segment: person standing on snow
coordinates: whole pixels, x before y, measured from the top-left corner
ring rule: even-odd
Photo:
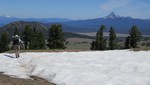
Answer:
[[[23,43],[21,39],[20,40],[20,36],[16,35],[14,36],[13,37],[13,47],[15,51],[16,58],[19,58],[20,56],[20,44]]]

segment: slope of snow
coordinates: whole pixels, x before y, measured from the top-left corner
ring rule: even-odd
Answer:
[[[21,57],[19,59],[13,58],[16,55],[12,54],[4,53],[0,54],[0,72],[4,72],[5,74],[10,75],[13,77],[24,78],[29,78],[29,75],[33,75],[41,77],[47,80],[55,83],[58,85],[150,85],[150,51],[143,51],[135,52],[127,50],[124,50],[120,51],[116,50],[114,51],[99,51],[91,52],[93,51],[85,52],[68,52],[48,53],[45,52],[41,53],[21,53]]]

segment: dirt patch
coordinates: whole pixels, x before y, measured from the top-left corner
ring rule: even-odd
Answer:
[[[149,51],[150,49],[150,47],[143,47],[139,48],[134,48],[133,51]]]
[[[52,83],[51,83],[41,78],[33,76],[31,76],[32,80],[30,79],[23,79],[10,77],[7,75],[3,75],[5,74],[0,73],[0,85],[57,85]]]

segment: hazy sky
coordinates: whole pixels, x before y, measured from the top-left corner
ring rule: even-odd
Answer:
[[[108,14],[113,11],[114,12],[119,15],[124,16],[130,16],[136,18],[149,18],[150,20],[150,0],[0,0],[0,15],[6,15],[20,17],[29,17],[44,18],[48,18],[46,17],[53,18],[61,18],[78,19],[82,19],[97,18],[102,17]]]

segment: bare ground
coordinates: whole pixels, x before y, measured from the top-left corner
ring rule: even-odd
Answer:
[[[150,47],[143,47],[139,48],[133,48],[133,51],[149,51],[150,49]]]
[[[3,75],[5,74],[0,73],[0,85],[57,85],[52,83],[51,83],[41,78],[33,76],[31,76],[32,80],[30,79],[23,79],[10,77],[7,75]]]

